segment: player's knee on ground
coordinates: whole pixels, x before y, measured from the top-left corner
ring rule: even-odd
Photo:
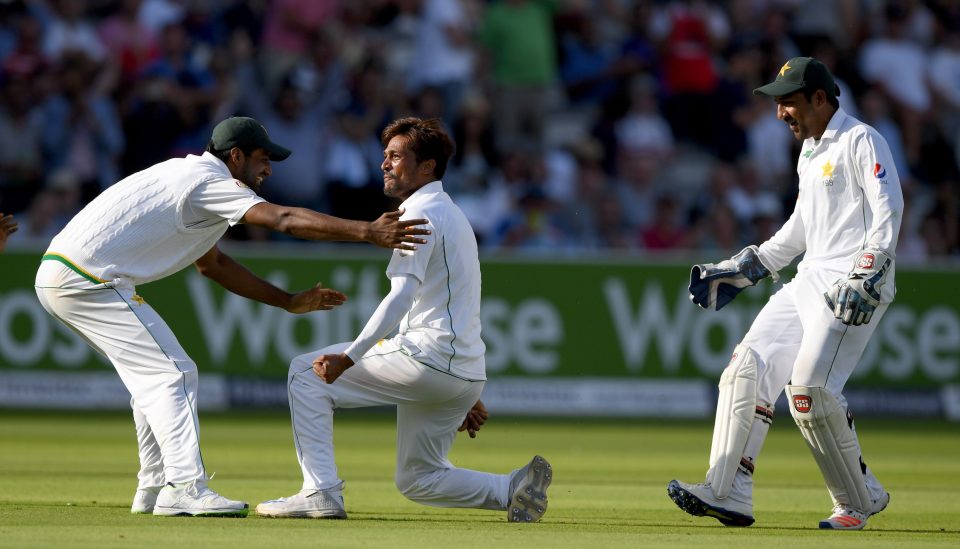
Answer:
[[[397,488],[404,497],[417,502],[417,494],[423,492],[417,483],[417,476],[414,472],[407,469],[397,469],[397,474],[394,476],[393,481]]]
[[[418,475],[414,472],[408,469],[398,470],[395,476],[395,484],[398,490],[403,496],[412,501],[420,503],[428,503],[432,499],[433,491],[430,487],[429,475]]]

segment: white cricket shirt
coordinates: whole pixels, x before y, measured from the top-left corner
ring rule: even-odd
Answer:
[[[45,257],[53,256],[101,281],[126,280],[136,285],[161,279],[190,265],[215,245],[229,227],[238,223],[250,207],[264,201],[252,190],[233,178],[225,164],[210,153],[165,161],[131,175],[110,187],[83,208],[51,242]]]
[[[481,338],[480,306],[481,278],[477,244],[471,225],[459,208],[443,190],[441,181],[434,181],[420,188],[399,206],[405,210],[402,219],[425,218],[432,233],[414,251],[394,250],[386,272],[388,277],[404,274],[412,275],[421,282],[410,311],[403,317],[395,340],[418,361],[428,366],[468,380],[485,380],[485,346]]]
[[[799,179],[799,194],[795,210],[780,230],[759,248],[761,259],[770,268],[780,270],[801,253],[806,254],[798,266],[799,273],[809,269],[826,269],[844,275],[853,269],[855,257],[864,248],[880,249],[894,258],[904,206],[899,178],[887,143],[873,128],[846,114],[841,108],[833,115],[820,139],[809,138],[804,141],[797,168]],[[883,299],[889,301],[894,295],[894,273],[892,268],[883,289]]]

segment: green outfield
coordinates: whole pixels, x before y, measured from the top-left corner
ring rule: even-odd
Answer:
[[[507,524],[504,513],[427,508],[407,501],[393,488],[394,428],[391,414],[345,413],[338,416],[336,434],[338,462],[346,485],[347,521],[248,518],[244,519],[165,518],[129,515],[128,508],[135,486],[136,454],[132,420],[126,414],[107,414],[0,411],[0,547],[140,547],[419,547],[806,547],[960,547],[960,427],[951,423],[861,421],[858,426],[869,462],[893,495],[890,506],[861,532],[818,531],[815,524],[829,512],[830,503],[815,465],[789,417],[778,416],[756,471],[755,526],[745,529],[724,528],[711,519],[695,519],[679,511],[666,496],[665,486],[671,478],[702,479],[709,447],[710,425],[702,422],[493,419],[474,441],[460,436],[451,459],[460,466],[503,473],[526,462],[534,452],[544,454],[555,467],[548,514],[540,524]],[[202,446],[208,470],[217,474],[210,486],[232,498],[256,502],[297,492],[300,481],[287,415],[272,412],[264,414],[202,415]]]

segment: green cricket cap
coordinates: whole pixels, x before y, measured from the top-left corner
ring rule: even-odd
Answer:
[[[828,93],[833,92],[836,96],[840,96],[840,90],[826,66],[816,59],[809,57],[796,57],[787,61],[781,68],[775,81],[752,90],[754,95],[764,95],[775,97],[788,95],[801,90],[812,91],[822,89]]]
[[[267,132],[263,125],[255,119],[247,117],[231,117],[222,121],[215,126],[211,137],[215,150],[228,150],[235,147],[247,150],[264,149],[272,161],[281,161],[285,159],[291,154],[290,150],[270,140]]]

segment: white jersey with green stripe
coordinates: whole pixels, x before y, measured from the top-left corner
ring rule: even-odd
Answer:
[[[414,276],[421,283],[411,308],[401,321],[398,335],[394,339],[418,361],[431,367],[465,379],[485,380],[485,346],[481,338],[480,304],[481,276],[476,239],[471,226],[463,213],[444,190],[440,181],[434,181],[420,188],[402,203],[403,219],[427,218],[430,231],[426,244],[420,244],[415,251],[394,250],[386,272],[388,277],[406,274]]]
[[[131,175],[107,189],[82,209],[52,241],[44,259],[56,259],[69,265],[90,280],[108,282],[119,279],[138,285],[163,278],[190,265],[215,245],[229,227],[238,223],[249,208],[263,200],[252,190],[233,178],[225,164],[210,153],[165,161]]]
[[[880,249],[894,258],[904,205],[900,182],[888,144],[875,129],[847,114],[841,108],[833,115],[820,139],[809,138],[804,141],[797,168],[799,179],[799,194],[794,212],[779,231],[759,247],[759,254],[765,265],[774,270],[780,270],[801,254],[805,255],[797,267],[799,272],[811,269],[834,271],[841,277],[853,269],[858,252],[866,248]],[[892,301],[895,290],[893,268],[883,289],[883,301]]]

